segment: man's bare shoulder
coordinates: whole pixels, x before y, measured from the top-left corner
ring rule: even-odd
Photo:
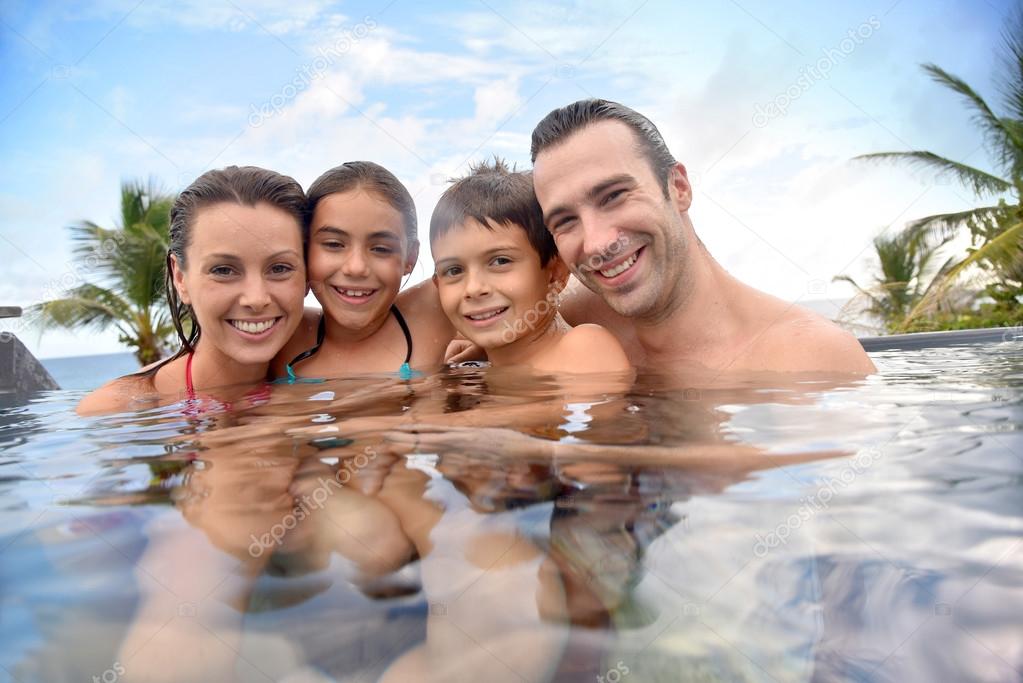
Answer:
[[[867,375],[876,372],[876,368],[855,336],[819,314],[797,305],[787,305],[784,313],[761,334],[753,345],[749,356],[758,361],[759,369],[787,372],[834,372]]]

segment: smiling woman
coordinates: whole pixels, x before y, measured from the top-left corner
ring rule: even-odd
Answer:
[[[108,383],[83,399],[77,409],[82,413],[107,412],[126,408],[140,400],[159,401],[168,397],[197,400],[198,392],[230,401],[240,386],[265,381],[270,361],[291,337],[301,320],[306,285],[303,255],[305,239],[305,194],[294,179],[259,167],[231,167],[204,173],[179,195],[171,210],[166,283],[171,314],[182,345],[176,354],[139,372]]]

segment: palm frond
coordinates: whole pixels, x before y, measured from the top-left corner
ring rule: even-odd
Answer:
[[[1003,263],[1019,259],[1023,245],[1023,222],[1017,222],[1003,231],[996,237],[988,241],[978,248],[972,249],[968,255],[958,261],[947,263],[935,279],[934,283],[907,316],[907,323],[920,317],[933,309],[944,295],[969,268],[986,263]]]
[[[926,239],[934,239],[941,243],[946,242],[956,237],[965,228],[973,234],[979,225],[995,220],[1005,212],[1005,207],[1001,205],[974,208],[963,211],[938,214],[914,220],[906,223],[905,229]]]
[[[996,156],[1004,171],[1011,171],[1019,166],[1020,156],[1023,152],[1023,138],[1019,138],[1019,130],[994,114],[984,99],[970,86],[961,79],[950,74],[934,64],[926,64],[922,67],[934,81],[960,94],[974,113],[973,119],[984,135],[990,149]]]
[[[953,177],[961,184],[970,189],[977,195],[999,194],[1010,190],[1014,187],[1011,182],[982,170],[948,159],[927,151],[909,151],[907,152],[884,152],[867,154],[854,157],[856,161],[905,163],[910,166],[922,167],[936,172],[938,177]]]

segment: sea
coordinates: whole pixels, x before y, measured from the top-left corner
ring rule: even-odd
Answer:
[[[124,352],[120,353],[40,359],[42,364],[63,390],[90,391],[115,378],[138,371],[140,367],[133,353]]]

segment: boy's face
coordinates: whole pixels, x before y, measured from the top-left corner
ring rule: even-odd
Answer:
[[[443,310],[458,332],[485,350],[500,347],[524,337],[542,333],[557,313],[556,294],[565,281],[567,270],[558,258],[551,259],[547,266],[541,268],[539,256],[530,243],[524,229],[516,225],[491,224],[492,230],[469,218],[465,223],[454,227],[432,243],[435,270],[434,281],[437,285]]]

